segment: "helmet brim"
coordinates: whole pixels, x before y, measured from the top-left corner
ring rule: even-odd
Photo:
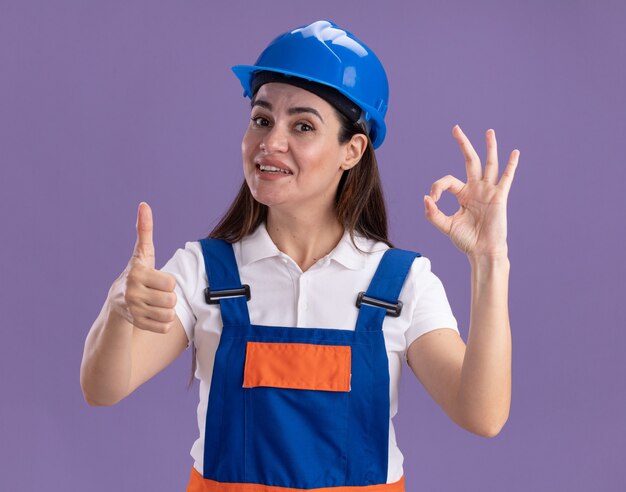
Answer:
[[[278,69],[274,67],[268,67],[253,65],[236,65],[231,68],[239,80],[244,90],[243,96],[251,98],[252,94],[251,85],[255,73],[261,71],[268,71],[283,74],[283,75],[297,77],[327,86],[332,87],[340,93],[359,106],[364,113],[363,118],[371,125],[370,134],[370,138],[374,148],[378,148],[382,143],[385,137],[386,131],[386,125],[378,110],[367,104],[355,98],[340,87],[310,76],[288,70]]]

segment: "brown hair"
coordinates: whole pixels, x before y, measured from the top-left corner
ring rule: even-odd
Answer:
[[[349,231],[353,244],[355,232],[369,239],[383,242],[392,247],[392,243],[388,240],[388,224],[383,192],[375,152],[369,136],[368,143],[359,163],[343,173],[338,186],[335,201],[338,221]],[[207,237],[222,239],[230,243],[239,241],[252,232],[267,219],[267,206],[255,201],[244,179],[236,197],[226,213]],[[339,143],[346,144],[355,134],[368,134],[361,122],[353,123],[339,111],[335,111],[341,123],[341,127],[338,137]],[[192,369],[189,387],[193,382],[196,365],[196,346],[192,343]]]

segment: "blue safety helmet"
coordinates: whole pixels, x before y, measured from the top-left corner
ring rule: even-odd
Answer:
[[[334,88],[356,104],[362,111],[361,118],[366,124],[374,148],[380,147],[385,137],[386,127],[384,120],[388,103],[388,80],[384,69],[378,57],[364,44],[349,32],[326,20],[322,20],[287,32],[274,39],[261,54],[254,65],[235,65],[232,69],[244,88],[244,97],[252,97],[252,82],[256,72],[267,71],[301,78]]]

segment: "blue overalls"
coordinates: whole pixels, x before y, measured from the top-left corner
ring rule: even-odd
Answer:
[[[382,326],[386,315],[398,316],[401,308],[398,296],[414,259],[421,254],[397,249],[386,250],[366,293],[359,294],[357,304],[360,310],[355,330],[261,326],[251,325],[246,302],[250,295],[249,286],[242,286],[231,245],[221,240],[203,239],[201,243],[209,285],[205,292],[207,302],[220,304],[223,329],[214,362],[205,427],[204,467],[202,475],[193,469],[188,491],[255,492],[307,490],[404,492],[403,480],[387,485],[389,422],[389,380],[388,361]]]

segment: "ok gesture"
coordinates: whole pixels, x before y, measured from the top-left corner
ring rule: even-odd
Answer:
[[[459,145],[465,159],[467,178],[466,184],[450,174],[432,183],[430,194],[424,196],[424,201],[426,218],[436,227],[450,238],[457,248],[470,257],[501,256],[506,257],[508,252],[506,240],[507,232],[506,203],[520,154],[519,150],[513,150],[502,176],[498,182],[498,161],[495,131],[491,129],[486,132],[487,156],[484,173],[479,158],[471,143],[457,124],[451,132]],[[458,201],[460,208],[451,216],[446,215],[435,205],[446,189],[454,194]]]

